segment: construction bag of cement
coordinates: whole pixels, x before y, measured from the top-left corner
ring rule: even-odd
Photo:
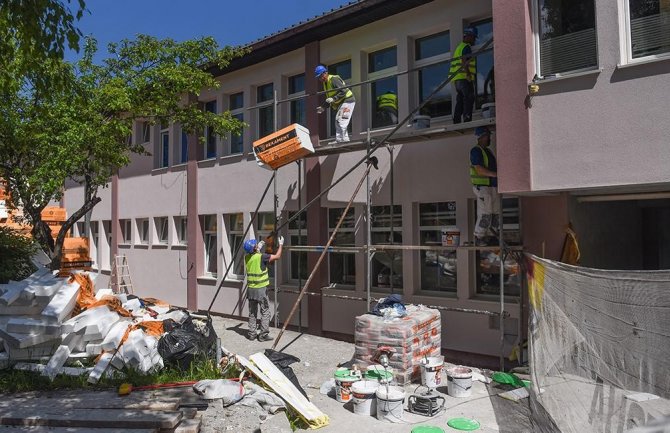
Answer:
[[[158,342],[158,351],[166,364],[172,364],[183,370],[187,370],[195,358],[211,358],[215,357],[217,336],[210,320],[199,320],[189,317],[178,327],[164,335]]]
[[[193,391],[203,399],[208,400],[212,400],[223,399],[223,405],[226,406],[233,404],[241,400],[245,394],[245,388],[241,383],[226,379],[218,379],[216,380],[206,379],[198,382],[193,385]]]

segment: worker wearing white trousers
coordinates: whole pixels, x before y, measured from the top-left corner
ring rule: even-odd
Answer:
[[[336,110],[335,122],[336,136],[336,142],[349,142],[348,127],[352,117],[355,106],[355,98],[353,93],[346,85],[342,78],[337,75],[329,74],[325,66],[319,64],[315,70],[315,77],[321,81],[323,85],[323,90],[326,91],[326,98],[325,102],[330,105],[331,110]],[[320,105],[316,110],[320,114],[325,111]]]
[[[477,139],[477,145],[470,150],[470,176],[477,202],[477,219],[474,231],[475,245],[484,246],[491,244],[489,239],[496,236],[499,225],[500,196],[497,191],[497,163],[494,153],[489,149],[491,132],[487,127],[477,127],[474,132]]]

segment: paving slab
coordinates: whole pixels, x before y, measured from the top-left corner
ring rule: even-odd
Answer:
[[[160,429],[130,429],[108,428],[93,428],[87,427],[83,428],[65,427],[16,427],[0,426],[0,433],[158,433]]]
[[[181,411],[158,411],[127,409],[71,409],[63,411],[62,409],[49,407],[35,408],[12,407],[0,409],[0,425],[32,426],[102,428],[112,426],[119,428],[159,428],[168,429],[175,428],[182,419],[183,415]]]
[[[74,409],[124,409],[170,411],[177,411],[181,402],[180,397],[164,397],[147,399],[142,393],[119,396],[117,392],[107,391],[98,391],[64,390],[64,391],[44,393],[33,392],[12,395],[12,398],[0,399],[0,408],[9,408],[17,406],[38,408],[46,406],[63,410]]]
[[[195,419],[183,419],[177,427],[172,430],[161,429],[160,432],[163,433],[199,433],[201,425],[201,420],[199,417]]]

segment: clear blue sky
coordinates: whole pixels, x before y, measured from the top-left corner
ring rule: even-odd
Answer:
[[[288,27],[349,3],[347,0],[210,0],[86,0],[88,11],[77,24],[84,35],[91,35],[98,40],[99,53],[96,60],[106,57],[106,47],[109,42],[117,42],[126,38],[131,38],[140,33],[162,38],[168,37],[180,41],[203,36],[213,36],[221,46],[230,45],[243,45]],[[67,53],[66,58],[71,61],[78,59],[78,53]]]

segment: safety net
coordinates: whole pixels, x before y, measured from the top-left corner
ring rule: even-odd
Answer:
[[[526,259],[530,307],[529,328],[529,351],[532,383],[530,401],[536,432],[670,432],[670,342],[670,271],[619,271],[590,269],[563,264],[528,255]]]

